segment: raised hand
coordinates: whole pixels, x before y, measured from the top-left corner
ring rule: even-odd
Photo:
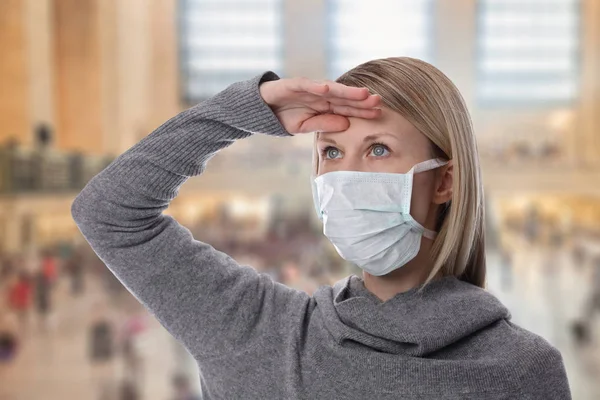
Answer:
[[[320,82],[304,78],[291,78],[261,83],[259,90],[264,100],[271,108],[286,130],[291,134],[314,132],[338,132],[349,128],[349,121],[347,117],[353,117],[373,119],[381,116],[381,96],[370,94],[367,88],[352,87],[331,81]]]

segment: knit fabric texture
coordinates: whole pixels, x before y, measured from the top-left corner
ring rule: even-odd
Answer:
[[[176,115],[123,153],[86,185],[71,205],[72,216],[87,242],[115,276],[195,358],[199,367],[203,399],[357,399],[471,399],[475,400],[526,399],[571,399],[570,391],[560,352],[541,337],[511,323],[509,311],[489,292],[450,276],[433,281],[420,292],[416,288],[383,302],[365,288],[362,279],[353,274],[330,286],[321,286],[311,295],[274,281],[270,275],[241,264],[209,244],[195,240],[189,230],[164,213],[186,179],[202,174],[210,158],[233,142],[260,133],[285,139],[291,136],[259,94],[260,83],[280,79],[271,70],[251,79],[235,83],[213,97]]]

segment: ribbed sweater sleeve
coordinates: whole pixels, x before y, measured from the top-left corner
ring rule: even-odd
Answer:
[[[198,359],[212,359],[241,352],[264,341],[265,331],[275,335],[301,323],[302,313],[310,298],[307,294],[274,282],[269,275],[258,272],[251,267],[238,265],[235,260],[205,243],[195,240],[190,232],[173,218],[162,213],[177,194],[180,187],[189,177],[201,174],[212,156],[235,141],[259,133],[283,137],[290,136],[260,95],[259,86],[261,82],[280,79],[277,75],[269,71],[250,80],[236,83],[213,97],[175,116],[130,148],[90,181],[76,197],[71,207],[72,215],[78,227],[97,255],[123,284],[159,321],[173,335]]]

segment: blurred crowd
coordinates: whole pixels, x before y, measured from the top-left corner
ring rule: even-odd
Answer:
[[[86,353],[91,373],[91,382],[98,399],[109,400],[142,399],[145,372],[144,350],[137,342],[139,337],[157,323],[109,270],[86,243],[80,240],[79,244],[64,242],[38,249],[30,249],[17,254],[2,254],[0,260],[0,381],[3,367],[7,367],[16,362],[32,335],[50,337],[54,334],[66,335],[69,328],[85,322],[86,336]],[[269,229],[262,235],[240,237],[239,233],[244,231],[240,223],[233,220],[199,223],[191,228],[197,238],[230,255],[241,264],[249,265],[271,276],[277,281],[311,294],[322,284],[331,284],[352,271],[335,252],[327,241],[307,223],[308,217],[283,219],[270,225]],[[177,367],[166,376],[173,393],[172,400],[191,400],[200,398],[196,385],[197,379],[190,366],[193,361],[185,349],[173,339],[173,355]],[[75,310],[69,313],[63,311],[68,308]]]
[[[600,229],[593,229],[576,226],[567,218],[550,217],[541,213],[537,205],[533,204],[521,215],[506,219],[501,227],[494,227],[487,232],[487,252],[497,254],[500,261],[499,270],[501,278],[500,282],[503,290],[510,290],[519,274],[514,270],[514,254],[540,251],[543,256],[544,273],[547,279],[559,279],[561,270],[574,267],[570,274],[579,277],[579,282],[586,282],[580,289],[583,293],[583,301],[577,305],[578,310],[568,323],[571,336],[577,345],[582,346],[592,345],[596,326],[597,315],[600,314]],[[571,304],[576,299],[561,299]],[[553,293],[556,298],[560,293]]]
[[[10,255],[3,254],[0,265],[0,362],[6,366],[16,361],[33,335],[45,335],[49,337],[55,333],[66,334],[68,326],[78,322],[71,319],[84,319],[88,330],[87,348],[81,350],[87,353],[99,397],[105,399],[115,399],[110,391],[119,386],[122,393],[121,399],[135,399],[136,386],[139,382],[139,358],[134,345],[135,337],[146,328],[144,311],[95,255],[88,246],[63,242],[53,246],[40,249],[31,249],[22,253]],[[119,356],[127,366],[127,375],[116,381],[112,369],[113,362]],[[75,307],[77,311],[66,318],[58,307]],[[88,289],[90,282],[101,286],[104,290],[99,293]],[[66,301],[57,302],[58,298],[66,296]]]
[[[148,372],[147,351],[139,340],[147,331],[160,328],[157,322],[116,278],[82,239],[78,243],[64,242],[37,249],[29,249],[17,254],[0,254],[0,381],[5,368],[16,362],[32,336],[68,335],[70,328],[80,329],[84,323],[86,345],[80,351],[85,352],[90,372],[90,384],[98,400],[144,399],[143,389],[150,379],[157,379],[155,370]],[[250,265],[259,272],[269,274],[274,280],[311,294],[321,285],[329,285],[350,274],[362,275],[360,270],[341,259],[319,230],[311,224],[309,215],[270,217],[266,229],[256,229],[256,225],[230,217],[224,213],[221,218],[199,221],[189,227],[196,239],[207,242],[215,248],[228,254],[243,265]],[[499,269],[502,290],[515,293],[515,281],[523,278],[523,272],[515,269],[515,255],[541,250],[545,257],[543,273],[557,280],[559,270],[567,267],[561,254],[571,259],[576,273],[584,275],[589,287],[578,313],[568,317],[567,328],[572,343],[583,350],[594,343],[596,317],[600,308],[600,233],[572,229],[568,223],[546,218],[533,207],[519,218],[506,218],[501,225],[493,225],[491,218],[487,231],[487,250],[490,257],[496,255],[499,263],[492,262],[494,269]],[[172,339],[173,346],[170,351],[175,367],[164,373],[165,385],[170,387],[173,400],[201,400],[194,360],[179,343]]]

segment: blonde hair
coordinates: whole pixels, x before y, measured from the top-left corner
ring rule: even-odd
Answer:
[[[446,75],[433,66],[421,60],[407,57],[393,57],[366,62],[343,74],[335,81],[348,86],[368,88],[372,93],[380,95],[385,106],[400,114],[408,120],[431,141],[433,156],[453,160],[454,170],[452,200],[440,208],[436,229],[439,233],[433,244],[431,253],[433,267],[426,281],[430,282],[440,271],[443,276],[452,275],[480,287],[485,287],[486,271],[484,240],[484,198],[477,146],[470,117],[465,102],[457,88]],[[314,173],[318,172],[318,155],[316,151],[313,156]]]

